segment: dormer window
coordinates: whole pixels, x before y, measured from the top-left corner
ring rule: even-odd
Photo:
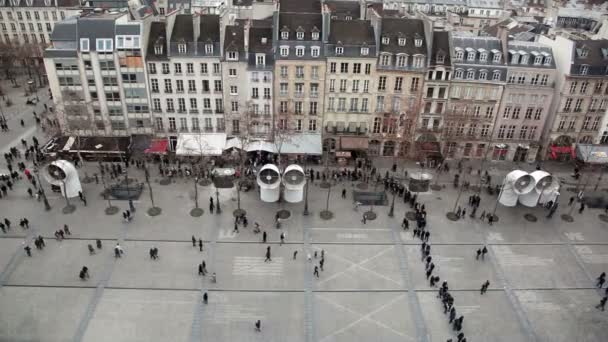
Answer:
[[[390,41],[390,38],[388,37],[382,37],[382,44],[384,45],[388,45]]]
[[[335,49],[336,55],[343,55],[344,51],[344,48],[342,47],[336,47],[336,51]]]
[[[421,47],[422,45],[422,39],[420,38],[416,38],[415,41],[415,46],[417,47]]]
[[[501,71],[494,71],[493,73],[492,80],[500,80],[501,73],[499,72]]]
[[[471,69],[467,71],[467,79],[472,80],[473,80],[475,75],[475,71],[472,69]]]
[[[476,53],[475,51],[469,51],[467,54],[467,61],[475,61]]]
[[[405,46],[406,42],[406,38],[399,38],[398,41],[398,45],[401,46]]]
[[[44,3],[45,1],[45,6],[47,6],[47,7],[52,5],[52,1],[50,0],[45,0]]]
[[[439,54],[437,54],[436,59],[436,63],[439,64],[443,64],[445,59],[445,56],[441,53]]]
[[[380,65],[383,66],[389,66],[390,64],[390,56],[386,54],[382,54],[380,57]]]
[[[587,75],[589,70],[589,65],[581,65],[580,68],[580,74],[583,75]]]
[[[299,57],[303,57],[305,53],[305,47],[303,46],[296,46],[295,51],[296,49],[296,56]]]
[[[519,60],[519,55],[516,53],[512,53],[511,62],[511,64],[518,64]]]
[[[289,38],[289,32],[287,30],[283,30],[282,32],[281,30],[281,39],[284,40],[288,40]]]
[[[534,65],[541,65],[542,63],[543,58],[542,55],[537,55],[534,60]]]
[[[87,38],[81,38],[80,41],[80,48],[81,52],[89,52],[90,50],[89,43],[89,39]]]
[[[12,5],[15,7],[17,7],[19,5],[19,1],[21,0],[11,0]]]
[[[263,54],[256,54],[256,65],[259,66],[265,66],[265,54],[261,53]]]
[[[544,63],[544,65],[549,66],[551,65],[552,57],[550,56],[545,56]]]
[[[179,43],[178,46],[178,52],[181,54],[185,54],[187,51],[187,47],[185,43]]]
[[[26,0],[27,7],[28,6],[32,6],[33,2],[33,0]]]
[[[369,48],[365,47],[362,47],[360,51],[360,53],[362,56],[366,56],[369,55]]]
[[[479,80],[487,80],[487,71],[483,70],[479,72]]]
[[[155,54],[160,55],[164,54],[163,53],[163,45],[159,44],[156,44],[154,48]]]
[[[208,54],[213,54],[213,45],[211,44],[205,44],[205,53]]]
[[[580,49],[580,53],[579,53],[581,58],[584,58],[588,56],[588,53],[589,51],[587,47],[584,47]]]
[[[464,56],[464,51],[460,50],[457,50],[456,52],[455,59],[461,61],[463,60]]]
[[[235,61],[238,60],[238,53],[235,51],[229,51],[227,54],[227,60]]]
[[[529,55],[525,54],[526,55],[522,55],[520,62],[520,64],[528,64]]]
[[[302,31],[300,31],[296,33],[296,38],[299,40],[303,40],[304,38],[304,32]]]
[[[312,32],[311,36],[312,38],[312,40],[319,40],[319,32]]]
[[[287,57],[289,54],[289,47],[287,46],[282,46],[279,48],[280,54],[283,57]]]
[[[493,55],[493,63],[500,63],[501,59],[501,53],[499,52],[495,52]]]

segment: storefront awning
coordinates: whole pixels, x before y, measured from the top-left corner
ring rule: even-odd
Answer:
[[[581,161],[585,163],[594,164],[604,164],[608,163],[608,146],[601,145],[581,144],[576,144],[576,158]]]
[[[341,137],[340,140],[340,148],[343,150],[367,150],[369,145],[369,141],[367,137]]]
[[[440,145],[439,142],[431,141],[420,141],[416,142],[416,149],[418,154],[424,154],[428,157],[441,157]]]
[[[238,137],[230,139],[226,142],[224,149],[236,148],[246,150],[247,152],[264,151],[272,153],[279,153],[279,149],[282,154],[299,154],[320,155],[322,152],[321,134],[295,134],[284,138],[280,141],[274,142],[259,140],[250,141],[250,142],[240,140]]]
[[[150,144],[148,148],[144,150],[144,153],[149,154],[166,154],[169,141],[165,138],[161,139],[155,139],[150,142]]]
[[[557,159],[559,153],[560,154],[571,154],[574,159],[576,157],[575,152],[571,146],[551,146],[550,149],[551,158],[553,159]]]
[[[176,155],[181,156],[217,156],[222,154],[226,144],[226,133],[179,133],[176,150]]]

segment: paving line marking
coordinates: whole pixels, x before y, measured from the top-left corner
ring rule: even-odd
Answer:
[[[375,324],[400,336],[404,338],[410,337],[401,332],[396,330],[388,326],[383,323],[369,317],[383,310],[387,307],[393,304],[397,301],[403,298],[406,294],[401,294],[367,314],[363,314],[353,310],[327,298],[324,296],[318,295],[317,297],[325,302],[350,313],[359,316],[359,318],[345,326],[341,328],[322,338],[320,342],[326,341],[326,340],[351,328],[363,321],[368,321]]]
[[[398,227],[392,228],[392,236],[396,251],[403,281],[402,287],[408,291],[408,300],[410,312],[415,322],[417,337],[418,342],[429,342],[430,338],[426,324],[424,320],[421,305],[415,290],[413,288],[410,283],[410,279],[412,279],[411,269],[408,267],[409,263],[407,254],[404,248],[404,242],[400,239],[401,235]]]
[[[304,284],[305,294],[304,298],[305,302],[304,319],[304,329],[307,342],[317,342],[315,307],[315,302],[313,292],[313,262],[306,261],[304,269]],[[313,248],[311,244],[312,239],[311,234],[312,228],[303,228],[303,237],[304,245],[302,258],[313,254]]]
[[[19,244],[16,250],[12,254],[9,261],[5,267],[0,274],[0,288],[2,288],[6,282],[10,277],[17,267],[26,256],[23,244]],[[37,228],[29,228],[25,237],[16,237],[19,239],[23,239],[24,243],[32,240],[34,236],[37,236]],[[14,227],[10,229],[15,229]]]

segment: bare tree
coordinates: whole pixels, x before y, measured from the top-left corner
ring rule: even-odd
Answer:
[[[190,164],[192,171],[194,190],[194,207],[189,214],[194,217],[198,217],[202,215],[204,211],[200,208],[199,204],[198,183],[200,178],[205,177],[209,173],[207,168],[209,160],[208,154],[209,146],[200,135],[194,135],[193,137],[195,148],[194,154],[189,157]]]
[[[251,117],[256,114],[252,114],[250,111],[240,116],[242,120],[247,128],[246,130],[240,130],[238,134],[236,134],[237,144],[236,148],[238,167],[239,165],[239,174],[237,180],[236,186],[237,194],[237,208],[235,211],[235,216],[238,216],[246,214],[245,210],[241,209],[241,198],[240,194],[241,190],[241,186],[244,184],[243,180],[245,172],[245,163],[247,159],[247,153],[249,148],[254,140],[250,131],[251,127],[250,125],[251,121]]]

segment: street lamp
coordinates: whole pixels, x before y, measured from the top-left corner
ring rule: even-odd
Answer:
[[[307,171],[307,156],[305,153],[304,168],[304,172],[306,181],[305,188],[305,205],[303,213],[304,216],[308,216],[309,215],[308,206],[308,192],[310,179],[307,179],[308,172]]]
[[[42,183],[40,181],[39,175],[39,171],[38,167],[35,167],[34,169],[34,173],[36,177],[38,183],[40,187],[40,191],[43,198],[44,206],[45,206],[45,210],[48,211],[52,208],[51,207],[46,196],[44,188],[42,185]]]
[[[221,210],[219,198],[219,190],[216,185],[216,194],[217,210],[217,214],[220,214],[221,212]]]

